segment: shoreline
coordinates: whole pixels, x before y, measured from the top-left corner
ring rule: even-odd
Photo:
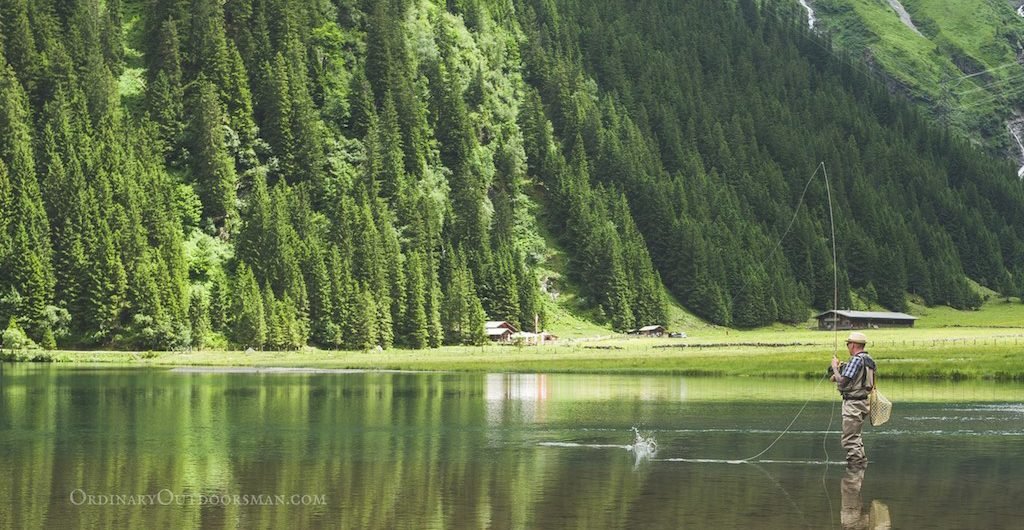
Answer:
[[[800,379],[822,377],[835,349],[833,334],[800,330],[763,330],[685,339],[615,337],[596,341],[567,341],[541,346],[488,345],[480,346],[448,346],[431,350],[335,351],[312,349],[279,352],[261,351],[250,353],[239,351],[158,352],[38,350],[0,354],[3,361],[68,363],[72,365],[100,364],[161,367],[198,370],[207,369],[308,373],[318,370],[345,371],[567,373],[710,376],[729,376]],[[1007,333],[1007,328],[957,329],[872,330],[873,341],[867,349],[881,366],[880,379],[1024,381],[1024,328],[1014,328],[1019,333]]]

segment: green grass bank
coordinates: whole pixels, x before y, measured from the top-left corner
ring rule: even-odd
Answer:
[[[82,351],[24,352],[21,359],[84,363],[117,363],[154,366],[230,366],[469,371],[482,372],[526,372],[664,374],[806,378],[819,377],[827,366],[835,347],[833,333],[788,329],[768,329],[755,331],[699,334],[686,339],[609,337],[604,339],[563,341],[545,346],[518,346],[446,347],[435,350],[396,350],[359,352],[312,350],[281,352],[200,351],[196,352],[120,352]],[[952,328],[944,329],[872,330],[869,350],[880,365],[881,377],[893,379],[973,379],[1024,381],[1024,328]],[[840,343],[839,356],[847,355]]]
[[[554,330],[563,339],[542,346],[488,345],[478,347],[450,346],[432,350],[336,351],[319,350],[242,352],[234,351],[148,352],[100,351],[0,351],[0,359],[11,361],[33,361],[84,363],[112,363],[141,366],[222,366],[445,371],[658,374],[784,378],[820,378],[835,351],[841,358],[847,356],[843,341],[845,334],[814,330],[811,321],[799,326],[778,325],[745,331],[710,326],[688,317],[670,323],[672,331],[687,331],[688,338],[639,338],[617,335],[592,325],[583,330],[571,328],[580,322],[569,320],[566,328]],[[928,308],[912,304],[910,313],[920,317],[915,328],[867,330],[869,351],[879,363],[881,378],[911,380],[988,380],[1024,382],[1024,304],[1014,300],[991,299],[979,311],[959,311],[944,307]]]

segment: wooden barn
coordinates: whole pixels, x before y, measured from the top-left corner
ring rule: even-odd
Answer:
[[[815,316],[818,321],[818,330],[841,330],[901,327],[913,327],[914,323],[918,318],[904,313],[894,312],[881,312],[840,310],[836,311],[830,310]]]
[[[660,325],[648,325],[637,329],[629,331],[626,333],[644,336],[656,337],[660,337],[666,334],[667,331],[665,327]]]
[[[518,331],[512,324],[506,321],[487,321],[485,324],[485,332],[488,338],[494,342],[507,342],[512,339],[512,335]]]

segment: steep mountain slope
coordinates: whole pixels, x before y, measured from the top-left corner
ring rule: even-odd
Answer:
[[[776,319],[801,320],[807,304],[824,308],[831,301],[826,201],[819,181],[806,207],[794,213],[807,179],[819,160],[825,160],[837,184],[840,255],[845,264],[841,292],[852,287],[892,308],[904,307],[903,293],[909,290],[932,302],[965,307],[978,303],[961,276],[963,271],[985,284],[1011,290],[1018,276],[1000,272],[1020,265],[1014,242],[1020,221],[1018,206],[997,207],[1003,214],[991,216],[995,191],[1014,204],[1021,199],[1021,187],[1006,166],[979,156],[968,146],[930,127],[905,104],[887,97],[883,89],[798,26],[803,20],[759,9],[755,2],[739,2],[737,10],[714,2],[651,2],[635,9],[623,2],[605,1],[561,10],[540,2],[521,15],[531,43],[526,54],[528,80],[538,88],[574,170],[612,188],[624,190],[660,273],[684,304],[711,321],[746,326]],[[792,218],[794,230],[784,241],[785,259],[770,252]],[[557,165],[536,171],[542,175],[558,175]]]
[[[0,319],[13,337],[22,334],[46,346],[299,348],[423,347],[481,342],[484,319],[502,319],[528,326],[553,303],[544,276],[558,273],[578,307],[571,313],[553,310],[554,320],[583,316],[620,331],[671,316],[666,288],[684,307],[712,323],[748,327],[776,321],[803,322],[812,308],[831,307],[833,294],[828,195],[818,164],[828,169],[837,222],[841,305],[849,305],[852,294],[897,309],[905,306],[908,291],[928,303],[970,308],[980,302],[967,280],[1012,294],[1024,287],[1024,194],[1010,167],[933,126],[806,30],[804,14],[763,8],[755,0],[673,2],[510,0],[75,0],[0,0]]]
[[[939,124],[947,125],[979,142],[997,156],[1007,156],[1024,165],[1024,147],[1021,143],[1021,116],[1024,112],[1023,67],[1020,60],[1024,51],[1024,18],[1016,11],[1020,3],[1003,0],[814,0],[803,4],[815,14],[814,30],[828,36],[837,49],[849,54],[853,62],[862,62],[888,80],[893,89],[920,103]]]

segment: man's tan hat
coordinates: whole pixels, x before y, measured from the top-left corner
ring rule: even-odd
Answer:
[[[867,338],[865,334],[858,332],[851,332],[846,340],[847,343],[858,343],[863,345],[867,343]]]

